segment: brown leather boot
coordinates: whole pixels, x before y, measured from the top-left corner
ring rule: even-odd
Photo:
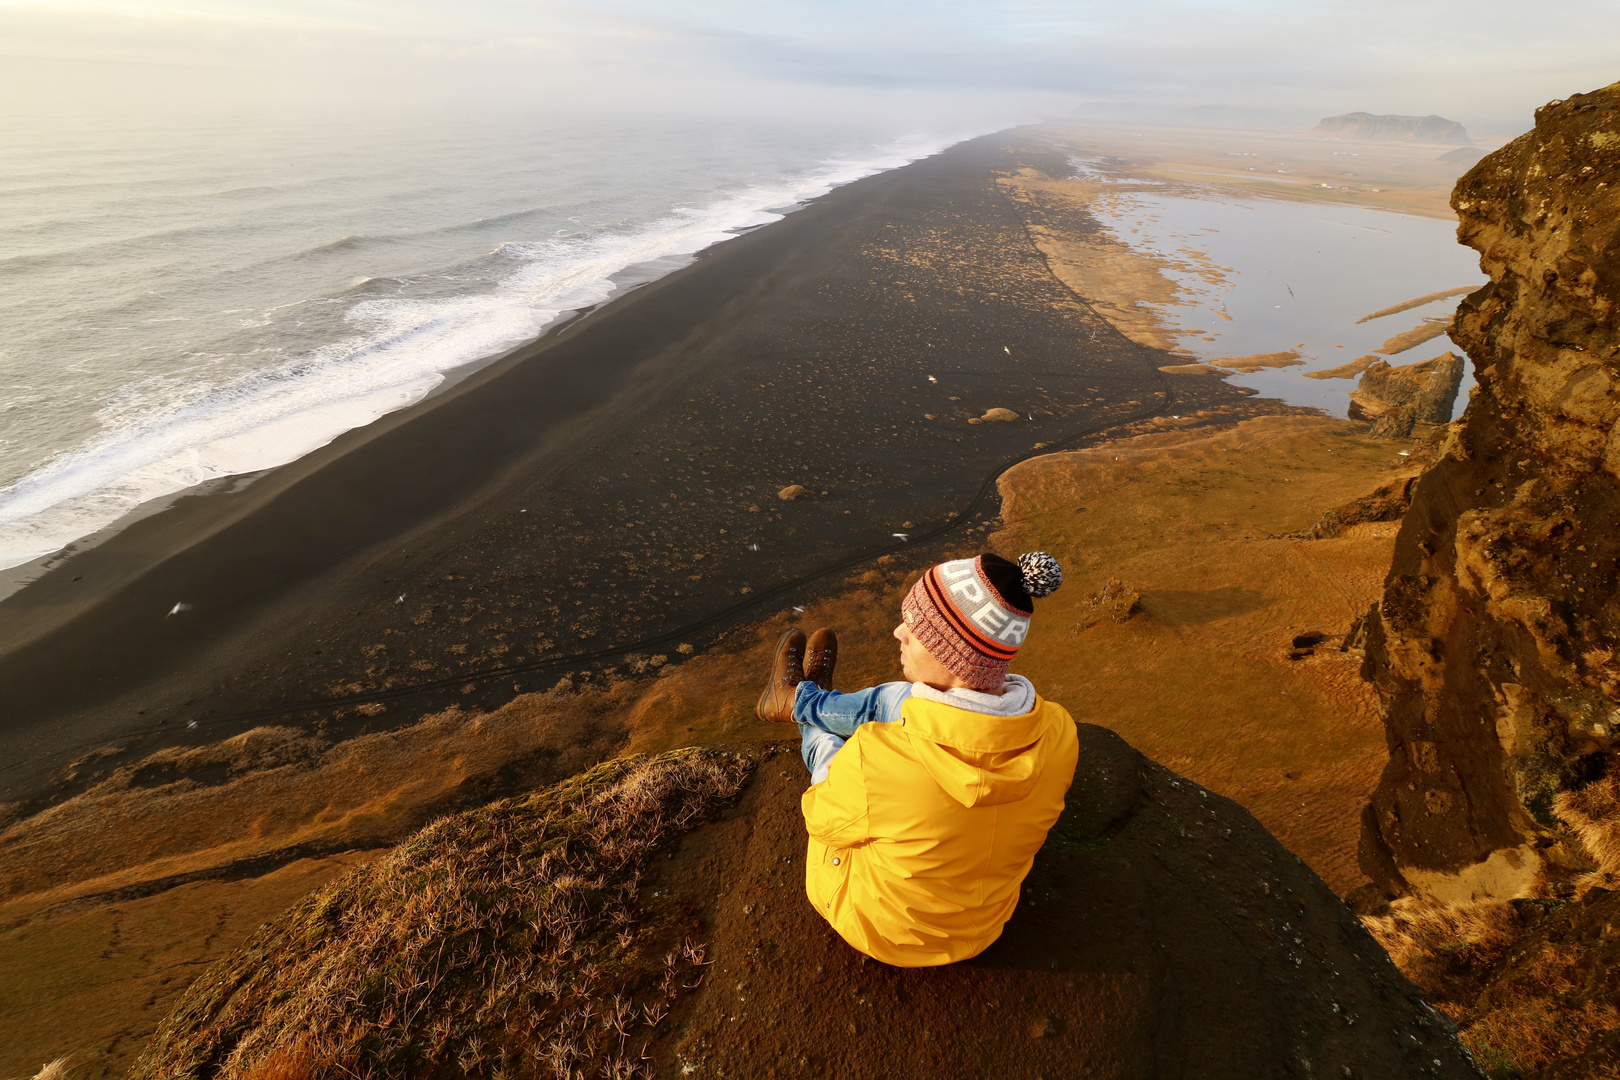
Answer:
[[[809,637],[804,660],[804,678],[814,683],[822,690],[832,690],[832,681],[838,653],[836,632],[828,628],[820,628]]]
[[[802,631],[796,628],[787,632],[780,640],[776,650],[771,674],[756,706],[756,714],[760,720],[778,723],[792,723],[792,712],[797,686],[804,678],[803,660],[806,646],[806,637]]]

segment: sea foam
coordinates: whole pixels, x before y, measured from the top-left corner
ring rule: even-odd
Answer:
[[[93,438],[48,460],[0,491],[0,569],[34,561],[113,524],[140,506],[217,478],[261,471],[296,460],[351,430],[422,400],[455,369],[490,360],[534,339],[565,314],[604,302],[627,281],[644,281],[676,269],[697,253],[742,231],[769,223],[839,185],[931,155],[948,142],[896,146],[871,160],[832,160],[800,177],[752,186],[630,229],[502,244],[494,254],[516,265],[485,290],[439,297],[311,298],[322,302],[347,303],[343,335],[282,362],[215,385],[176,386],[169,392],[131,393],[135,408],[109,404],[96,415],[101,429]],[[362,275],[351,280],[351,290],[374,283]]]

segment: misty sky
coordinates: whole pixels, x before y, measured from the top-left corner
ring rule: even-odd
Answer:
[[[1288,124],[1352,110],[1447,115],[1481,134],[1509,135],[1528,126],[1535,105],[1620,79],[1620,0],[1426,2],[1270,0],[998,0],[826,0],[602,0],[573,3],[519,0],[138,0],[104,5],[0,1],[0,112],[14,115],[64,109],[249,109],[411,101],[420,107],[789,109],[936,109],[1010,120],[1060,115],[1086,102],[1130,102],[1160,110],[1216,105],[1267,111]]]

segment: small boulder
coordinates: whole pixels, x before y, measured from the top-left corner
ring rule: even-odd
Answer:
[[[986,422],[1011,422],[1020,419],[1019,415],[1011,410],[999,407],[990,409],[979,419]]]
[[[809,492],[803,485],[793,484],[780,489],[777,497],[783,501],[792,501],[811,497]]]

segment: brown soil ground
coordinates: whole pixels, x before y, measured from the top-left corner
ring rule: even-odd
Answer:
[[[1397,523],[1355,525],[1335,539],[1299,539],[1328,510],[1417,469],[1393,444],[1366,439],[1358,425],[1323,419],[1261,418],[1224,431],[1167,431],[1110,447],[1033,459],[1003,479],[1006,528],[993,538],[998,551],[1050,550],[1066,565],[1066,586],[1039,606],[1037,632],[1020,655],[1019,667],[1080,720],[1116,729],[1149,757],[1241,803],[1343,895],[1365,881],[1356,864],[1359,811],[1387,756],[1374,696],[1358,676],[1359,652],[1344,648],[1343,635],[1379,594]],[[1105,619],[1083,627],[1087,605],[1112,577],[1140,594],[1138,613],[1121,623]],[[1296,649],[1296,637],[1324,635],[1317,645]]]
[[[1266,418],[1225,429],[1142,425],[1141,435],[1107,447],[1034,459],[1006,476],[1000,551],[1051,550],[1068,568],[1065,588],[1043,603],[1017,668],[1084,722],[1113,728],[1156,759],[1243,805],[1342,894],[1363,882],[1354,860],[1357,814],[1383,760],[1381,732],[1351,653],[1334,642],[1291,660],[1293,636],[1314,630],[1341,635],[1376,594],[1394,527],[1364,524],[1331,541],[1298,539],[1324,512],[1413,469],[1391,443],[1368,441],[1354,424],[1320,419]],[[0,1029],[25,1033],[0,1045],[0,1075],[24,1074],[63,1052],[78,1052],[84,1077],[114,1075],[199,965],[189,960],[168,983],[153,983],[140,1002],[89,1015],[61,1007],[91,986],[120,984],[129,960],[107,946],[109,922],[150,925],[150,954],[208,958],[240,940],[253,921],[217,923],[217,888],[252,893],[265,912],[289,903],[340,864],[322,859],[395,841],[438,813],[552,781],[607,755],[780,737],[752,717],[758,681],[777,636],[789,624],[837,626],[842,645],[837,683],[846,690],[898,677],[892,631],[900,596],[919,567],[891,556],[850,577],[827,598],[738,632],[723,646],[630,680],[578,679],[548,693],[528,694],[488,716],[453,709],[409,728],[329,745],[284,729],[262,730],[203,751],[168,751],[0,835],[0,963],[14,992],[0,999]],[[1139,610],[1122,624],[1106,620],[1071,634],[1110,577],[1140,592]],[[313,859],[308,881],[264,872],[300,854]],[[48,946],[54,961],[49,973],[27,961]],[[194,940],[201,925],[214,937],[205,949]]]
[[[77,905],[59,910],[53,917],[8,925],[0,933],[0,987],[6,988],[0,999],[0,1076],[28,1075],[46,1061],[68,1054],[73,1077],[117,1075],[138,1051],[179,996],[208,967],[231,953],[260,925],[281,915],[304,895],[382,852],[353,851],[321,858],[296,860],[260,876],[236,880],[205,880],[178,886],[157,894],[115,902]]]

